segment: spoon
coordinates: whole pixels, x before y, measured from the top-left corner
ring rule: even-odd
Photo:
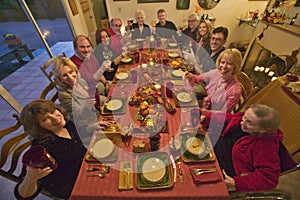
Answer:
[[[105,172],[102,172],[98,174],[86,174],[87,177],[93,177],[98,176],[96,177],[104,178],[105,176]]]

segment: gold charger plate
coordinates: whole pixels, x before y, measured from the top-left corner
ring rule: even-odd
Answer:
[[[138,172],[136,177],[136,181],[137,189],[144,190],[154,189],[169,188],[173,186],[173,181],[171,168],[169,164],[169,157],[168,153],[164,152],[148,152],[150,153],[145,153],[141,155],[138,155],[137,160],[137,168]],[[162,174],[164,173],[164,175],[159,181],[153,182],[145,179],[144,175],[143,174],[143,168],[144,164],[148,165],[147,162],[151,162],[156,160],[157,159],[160,161],[157,163],[164,163],[158,165],[164,165],[165,167],[165,173],[162,171],[159,173]]]
[[[190,133],[180,134],[181,148],[181,150],[182,160],[187,163],[207,162],[213,161],[215,160],[215,156],[211,147],[209,140],[206,135],[200,134]],[[194,153],[191,153],[189,152],[193,150],[187,150],[191,147],[187,146],[187,140],[191,140],[188,138],[192,138],[194,139],[195,137],[199,139],[203,142],[204,148],[205,146],[203,153],[196,155],[194,155],[199,153],[192,154]]]

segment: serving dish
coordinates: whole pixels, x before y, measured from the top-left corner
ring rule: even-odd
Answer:
[[[180,135],[181,147],[182,160],[187,163],[194,162],[204,162],[213,161],[215,160],[215,156],[211,147],[209,140],[206,135],[202,134],[189,133],[185,133]]]
[[[137,188],[142,190],[151,189],[169,188],[173,186],[173,182],[171,168],[169,164],[169,157],[168,153],[164,152],[154,152],[156,153],[151,152],[149,153],[145,153],[137,156],[137,168],[138,172],[136,178],[136,182]]]

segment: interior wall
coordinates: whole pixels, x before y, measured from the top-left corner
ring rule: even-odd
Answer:
[[[226,26],[229,30],[229,36],[227,46],[232,42],[243,40],[250,40],[255,30],[252,26],[244,25],[238,26],[239,22],[238,19],[242,16],[244,17],[247,13],[249,11],[259,10],[260,14],[264,11],[268,1],[260,1],[238,0],[240,1],[232,0],[220,0],[219,4],[214,8],[210,10],[206,10],[202,9],[200,12],[200,17],[202,14],[206,14],[213,15],[216,19],[215,26]],[[195,4],[199,1],[195,0],[191,0],[190,5],[188,10],[176,10],[176,0],[170,0],[169,2],[151,3],[142,3],[138,4],[137,0],[119,1],[106,0],[109,18],[118,17],[122,19],[123,25],[123,31],[124,29],[124,25],[129,18],[134,17],[134,14],[137,9],[142,9],[146,12],[146,17],[145,21],[148,25],[153,20],[158,21],[156,14],[157,10],[161,8],[165,9],[167,13],[167,19],[173,21],[177,26],[180,25],[187,24],[187,19],[189,15],[195,11]]]

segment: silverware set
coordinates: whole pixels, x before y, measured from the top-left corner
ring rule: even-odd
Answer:
[[[198,169],[194,168],[193,170],[192,168],[194,175],[196,175],[197,176],[202,174],[216,172],[216,168],[210,168]]]
[[[129,163],[125,163],[123,167],[124,175],[124,183],[126,184],[126,188],[129,189],[130,187],[130,180],[131,164]]]

